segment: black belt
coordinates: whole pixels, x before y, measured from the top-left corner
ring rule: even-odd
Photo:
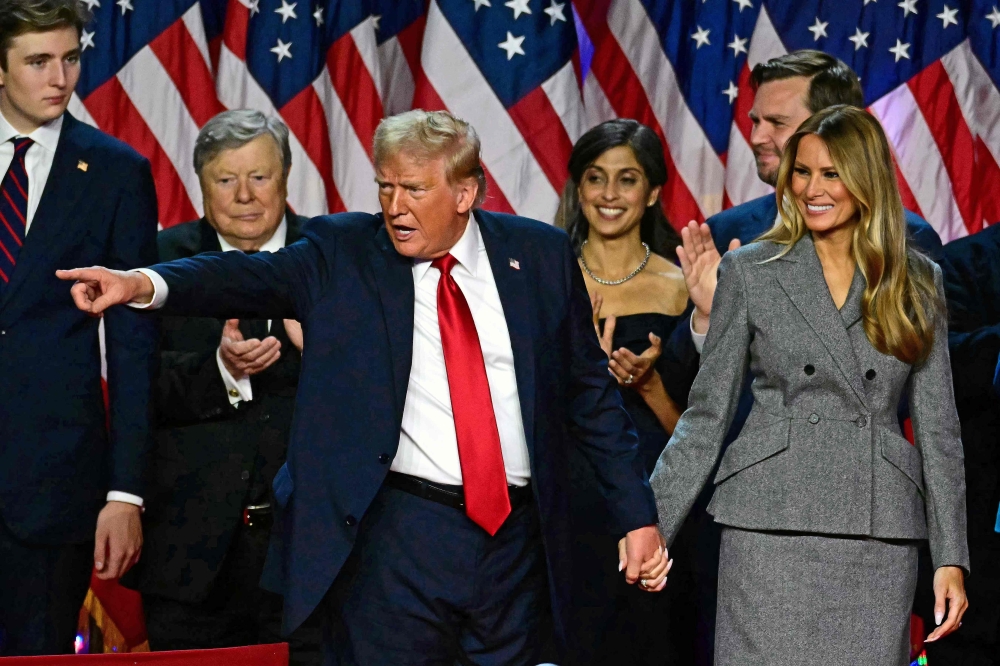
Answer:
[[[443,505],[464,510],[465,506],[463,485],[450,485],[434,483],[411,475],[390,471],[387,476],[385,482],[388,486]],[[512,511],[532,501],[532,493],[530,484],[523,486],[507,486]]]
[[[259,504],[246,506],[243,512],[243,521],[246,526],[251,527],[269,529],[273,522],[273,514],[270,502],[264,502]]]

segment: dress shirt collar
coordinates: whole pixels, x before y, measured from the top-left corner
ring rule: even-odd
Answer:
[[[57,148],[63,124],[63,115],[52,121],[43,125],[28,135],[24,135],[16,130],[0,112],[0,146],[16,137],[26,136],[34,141],[39,146],[54,154]]]
[[[270,239],[262,245],[259,251],[276,252],[286,246],[288,222],[287,212]],[[217,232],[218,238],[222,251],[226,252],[238,249],[230,244]]]
[[[478,222],[473,214],[470,215],[466,230],[449,252],[466,271],[475,278],[477,274],[479,252],[484,246]],[[427,260],[419,260],[414,262],[414,273],[415,283],[419,283],[430,269],[432,262]]]

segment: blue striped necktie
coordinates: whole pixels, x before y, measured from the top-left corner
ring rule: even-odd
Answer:
[[[9,282],[25,238],[28,201],[28,178],[25,163],[25,154],[34,142],[30,138],[16,137],[12,141],[15,147],[14,156],[0,186],[0,289]]]

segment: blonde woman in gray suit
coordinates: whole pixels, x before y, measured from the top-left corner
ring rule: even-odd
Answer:
[[[714,479],[716,488],[709,510],[724,527],[720,557],[716,663],[785,666],[825,662],[870,666],[901,666],[909,662],[909,616],[916,584],[918,541],[928,538],[936,572],[934,582],[938,625],[927,640],[936,640],[956,629],[967,606],[963,577],[968,570],[963,454],[953,396],[940,268],[908,246],[903,212],[887,140],[877,121],[862,109],[837,105],[809,118],[787,144],[778,178],[779,221],[760,240],[723,256],[701,368],[684,412],[652,475],[662,533],[671,541],[715,464],[747,371],[753,372],[754,407],[740,437],[726,450]],[[900,433],[896,408],[907,398],[915,436],[914,447]]]

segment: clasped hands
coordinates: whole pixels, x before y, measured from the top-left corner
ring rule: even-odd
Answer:
[[[619,571],[624,570],[627,584],[639,584],[640,589],[649,592],[660,592],[666,585],[668,574],[674,561],[668,559],[668,553],[665,540],[656,525],[649,525],[632,531],[619,541]]]

